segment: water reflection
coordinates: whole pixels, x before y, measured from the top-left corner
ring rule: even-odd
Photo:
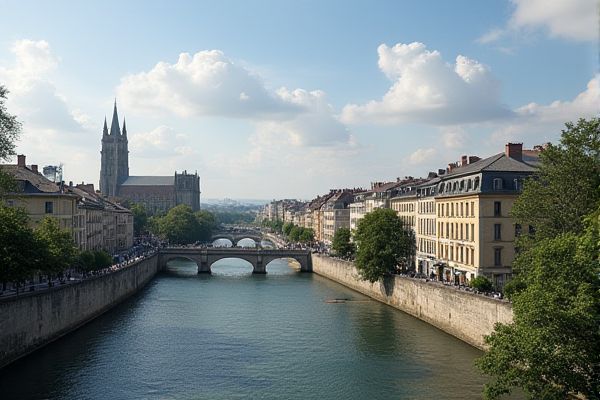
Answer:
[[[249,238],[243,238],[237,242],[237,246],[240,247],[249,248],[253,248],[257,247],[256,243],[253,239]]]
[[[221,239],[217,239],[213,241],[213,246],[216,247],[232,247],[233,245],[233,244],[230,239],[222,238]]]

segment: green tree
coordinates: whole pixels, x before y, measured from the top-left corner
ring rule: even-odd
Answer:
[[[6,96],[8,92],[4,86],[0,85],[0,161],[6,161],[15,155],[15,142],[18,138],[21,131],[21,126],[16,117],[8,113],[5,104]],[[0,169],[0,196],[7,192],[15,190],[15,183],[12,177]]]
[[[195,214],[198,224],[198,233],[197,240],[202,241],[208,241],[212,236],[213,231],[217,227],[218,223],[216,218],[214,214],[208,211],[203,210],[201,211],[197,211]]]
[[[580,119],[577,124],[567,123],[558,145],[549,144],[541,153],[539,170],[533,177],[525,181],[523,191],[513,206],[511,213],[516,222],[524,226],[534,226],[536,239],[551,238],[567,232],[579,233],[583,230],[582,218],[591,213],[600,199],[600,118],[594,118],[589,120]],[[523,235],[520,245],[525,247],[527,235]]]
[[[179,205],[169,210],[169,211],[166,215],[157,219],[158,229],[161,236],[170,242],[176,244],[183,244],[192,243],[199,240],[200,226],[198,220],[189,206],[185,205]]]
[[[0,205],[0,282],[21,282],[31,277],[41,264],[44,244],[39,242],[33,232],[28,226],[29,218],[24,209],[8,207]]]
[[[93,254],[94,258],[93,265],[93,269],[96,270],[100,270],[111,266],[113,262],[113,259],[107,252],[103,251],[95,251]]]
[[[303,228],[293,225],[289,233],[288,238],[289,240],[293,242],[297,242],[299,241],[303,231]]]
[[[473,288],[481,292],[489,292],[491,291],[493,286],[491,281],[487,278],[481,275],[471,280],[470,285]]]
[[[495,380],[486,386],[484,394],[487,399],[494,399],[511,392],[515,388],[522,388],[530,399],[564,399],[573,394],[579,394],[590,399],[600,399],[600,275],[599,247],[600,209],[588,222],[588,230],[582,235],[566,233],[554,238],[543,239],[518,257],[515,263],[521,272],[519,276],[524,286],[512,294],[514,319],[513,324],[497,324],[495,332],[485,338],[490,350],[476,362],[484,373],[494,376]]]
[[[414,254],[415,240],[412,231],[404,226],[402,221],[393,210],[381,208],[368,213],[359,221],[354,238],[357,247],[355,264],[362,278],[371,282],[375,282],[388,273],[392,272],[398,264],[408,264]]]
[[[45,217],[35,229],[34,234],[40,243],[43,243],[43,260],[40,265],[40,270],[48,274],[60,274],[75,263],[77,255],[77,248],[70,232],[60,228],[56,219],[49,217]]]
[[[311,228],[303,228],[303,229],[300,235],[299,241],[303,243],[309,243],[314,241],[314,230]]]
[[[294,224],[290,222],[285,222],[282,227],[282,231],[285,236],[289,236],[291,231],[295,225]]]
[[[343,258],[348,258],[353,256],[356,250],[356,246],[351,240],[351,234],[350,229],[346,228],[340,228],[335,232],[332,244],[332,248],[335,254]]]
[[[148,227],[148,214],[143,204],[138,203],[134,203],[129,207],[132,212],[134,221],[134,234],[137,236],[141,235],[147,231]]]

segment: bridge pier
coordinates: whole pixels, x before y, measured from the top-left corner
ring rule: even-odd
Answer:
[[[255,263],[253,263],[253,274],[266,274],[266,265],[264,264],[262,255],[258,255]]]
[[[208,259],[207,255],[202,254],[200,258],[200,262],[198,265],[198,274],[206,273],[210,274],[211,272],[209,262],[208,264]]]

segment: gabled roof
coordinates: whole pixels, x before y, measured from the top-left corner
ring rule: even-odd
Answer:
[[[174,186],[174,176],[129,176],[120,186]]]

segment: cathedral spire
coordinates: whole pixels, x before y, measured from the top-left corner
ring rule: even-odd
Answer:
[[[104,136],[108,135],[108,131],[107,124],[106,116],[105,115],[104,123],[103,132],[103,136]]]
[[[122,134],[122,135],[126,137],[127,135],[126,122],[124,117],[123,125]]]
[[[111,137],[112,135],[116,136],[121,134],[121,131],[119,125],[117,109],[116,98],[115,100],[114,107],[111,125],[110,132]]]

